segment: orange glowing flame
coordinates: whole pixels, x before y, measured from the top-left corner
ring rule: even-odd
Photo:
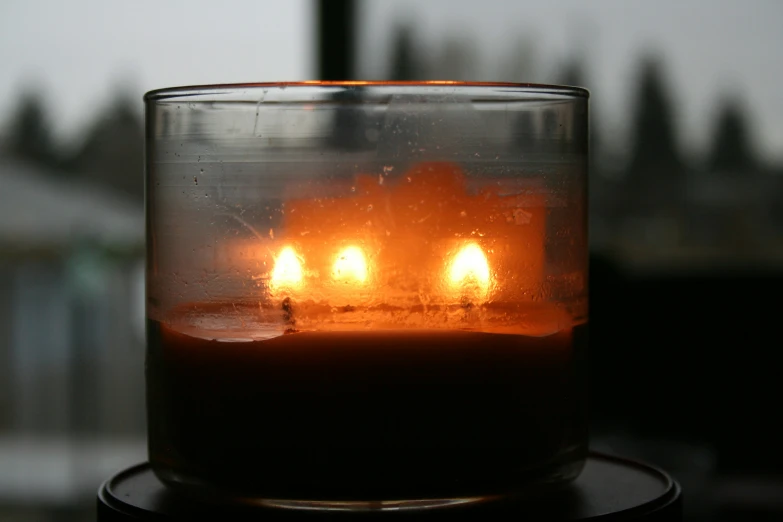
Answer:
[[[338,255],[333,265],[332,274],[334,280],[346,282],[353,281],[361,283],[366,282],[368,274],[367,263],[363,251],[359,247],[353,246],[349,246],[341,251]]]
[[[478,295],[475,297],[480,297],[485,296],[489,288],[490,278],[490,269],[485,255],[481,248],[475,243],[470,243],[462,248],[453,259],[449,271],[449,277],[452,288],[463,290],[473,287]]]
[[[413,288],[433,297],[451,302],[468,300],[476,302],[491,298],[493,302],[528,301],[544,281],[545,251],[548,196],[542,181],[534,179],[512,186],[479,183],[479,178],[471,179],[455,163],[418,163],[401,174],[386,165],[381,173],[357,174],[354,179],[309,181],[291,185],[286,196],[286,212],[281,226],[289,238],[296,238],[297,252],[307,263],[300,290],[324,296],[328,299],[333,295],[366,290],[361,297],[351,296],[352,305],[367,299],[380,299],[407,307],[404,296]],[[341,250],[359,246],[353,253]],[[312,269],[320,278],[310,278]],[[514,274],[513,280],[504,274]]]
[[[303,273],[302,264],[300,259],[293,248],[289,246],[284,248],[276,258],[271,280],[274,287],[295,287],[301,284],[303,277]]]

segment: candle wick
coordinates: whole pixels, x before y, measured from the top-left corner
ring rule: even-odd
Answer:
[[[294,327],[296,323],[294,316],[293,304],[290,297],[287,297],[282,300],[283,319],[285,323],[289,326],[284,332],[285,334],[298,332]]]

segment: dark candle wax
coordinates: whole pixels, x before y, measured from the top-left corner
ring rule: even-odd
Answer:
[[[175,325],[149,320],[147,372],[150,461],[165,482],[196,484],[214,492],[258,498],[309,499],[410,499],[478,496],[522,489],[529,483],[573,479],[586,453],[585,393],[581,358],[586,339],[586,325],[579,325],[545,337],[452,330],[383,330],[292,333],[265,340],[234,342],[204,339],[178,331]]]

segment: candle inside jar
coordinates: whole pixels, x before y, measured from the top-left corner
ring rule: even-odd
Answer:
[[[150,459],[159,476],[172,483],[185,482],[255,498],[364,499],[444,498],[498,493],[498,487],[516,490],[525,484],[576,473],[568,464],[581,462],[586,451],[583,385],[577,366],[585,348],[586,323],[574,320],[565,308],[528,297],[543,281],[544,208],[538,195],[511,198],[521,213],[503,207],[510,199],[491,192],[466,195],[464,176],[451,166],[420,165],[395,188],[358,179],[356,197],[293,200],[287,203],[286,234],[260,249],[271,267],[258,300],[185,304],[149,321],[147,369]]]
[[[149,321],[148,382],[151,462],[164,477],[185,477],[218,490],[245,492],[249,496],[337,499],[412,498],[458,495],[475,496],[496,490],[498,483],[513,488],[535,479],[554,462],[582,458],[585,425],[582,389],[574,365],[584,347],[585,325],[567,326],[547,336],[455,330],[388,330],[300,332],[262,340],[241,339],[242,333],[225,331],[225,339],[184,326],[186,316],[236,314],[235,305],[192,305],[174,313],[168,322]],[[537,320],[560,321],[557,310],[539,310]],[[251,313],[253,304],[238,307]]]

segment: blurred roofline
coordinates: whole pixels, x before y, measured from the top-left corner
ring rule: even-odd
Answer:
[[[79,180],[77,175],[66,173],[14,159],[0,156],[0,185],[3,189],[0,193],[0,253],[55,253],[71,249],[76,244],[100,245],[115,251],[130,251],[142,249],[144,244],[144,215],[143,206],[99,186]]]

